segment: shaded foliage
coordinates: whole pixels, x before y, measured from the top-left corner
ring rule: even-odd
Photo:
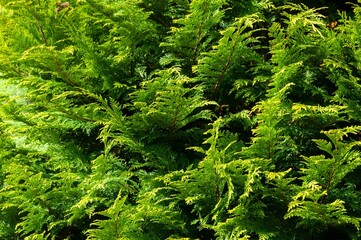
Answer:
[[[0,239],[297,239],[358,239],[361,217],[359,174],[361,170],[360,141],[360,42],[361,6],[325,1],[244,0],[207,0],[179,1],[170,0],[78,1],[61,2],[41,0],[37,1],[3,0],[0,4],[0,87],[1,91],[0,130]]]

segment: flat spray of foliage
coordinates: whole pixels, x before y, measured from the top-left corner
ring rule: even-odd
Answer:
[[[314,8],[288,1],[252,0],[243,1],[223,0],[83,0],[64,2],[52,0],[0,0],[0,239],[48,240],[73,239],[125,240],[237,239],[360,239],[361,205],[361,30],[361,6],[353,4],[353,11],[336,13],[327,8]]]

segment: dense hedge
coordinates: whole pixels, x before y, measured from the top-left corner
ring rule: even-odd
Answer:
[[[1,91],[0,126],[0,239],[98,239],[102,240],[123,239],[145,240],[160,239],[360,239],[361,203],[361,68],[361,7],[357,4],[344,4],[339,1],[201,0],[83,0],[64,2],[48,1],[0,0],[0,87]]]

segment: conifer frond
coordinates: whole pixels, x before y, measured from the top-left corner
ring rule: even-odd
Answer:
[[[258,43],[257,37],[252,37],[256,30],[252,30],[254,24],[260,21],[259,16],[255,15],[238,18],[232,25],[221,32],[222,36],[217,45],[213,47],[213,50],[203,54],[198,63],[198,65],[194,66],[194,72],[198,74],[197,78],[204,86],[205,90],[213,96],[218,95],[219,89],[227,89],[227,87],[222,85],[226,84],[232,86],[233,82],[230,82],[229,75],[233,74],[233,71],[240,71],[243,69],[244,72],[239,72],[241,75],[248,70],[245,69],[247,62],[257,60],[257,55],[254,51],[255,48],[251,46]]]
[[[50,1],[0,0],[0,239],[132,239],[141,240],[174,239],[326,239],[330,236],[341,239],[359,239],[361,217],[360,194],[361,148],[360,40],[361,6],[353,5],[353,12],[337,1],[333,7],[326,2],[271,0],[124,0]],[[318,6],[327,5],[332,7],[327,9]]]
[[[173,22],[181,27],[171,27],[171,34],[161,46],[170,49],[174,57],[178,61],[183,61],[182,65],[189,67],[195,64],[201,52],[208,51],[210,43],[217,37],[217,32],[211,29],[220,24],[224,14],[224,8],[228,2],[224,0],[214,0],[216,1],[203,0],[191,1],[189,8],[189,13],[182,18],[176,20]]]

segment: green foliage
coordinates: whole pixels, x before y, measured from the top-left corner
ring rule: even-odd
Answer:
[[[128,233],[136,230],[137,225],[131,221],[130,222],[129,215],[130,213],[123,210],[129,210],[124,205],[127,197],[120,198],[120,194],[113,203],[114,204],[104,211],[97,213],[110,219],[104,220],[96,220],[93,225],[97,228],[88,230],[89,234],[88,240],[89,239],[132,239],[131,235]]]
[[[180,25],[180,27],[171,27],[171,33],[166,42],[161,45],[168,48],[170,48],[172,55],[167,55],[163,60],[163,64],[175,61],[185,61],[180,63],[186,68],[195,64],[200,53],[209,49],[210,43],[218,36],[218,31],[214,28],[219,25],[224,15],[224,7],[226,4],[226,0],[218,0],[214,1],[204,0],[199,0],[193,1],[189,4],[189,13],[181,18],[174,21],[175,25]]]
[[[194,71],[197,73],[197,77],[205,87],[206,91],[209,92],[211,98],[215,98],[222,103],[224,102],[223,97],[228,94],[233,85],[232,80],[234,74],[246,75],[246,69],[249,62],[258,60],[256,53],[251,45],[258,42],[256,38],[251,35],[256,32],[251,30],[256,23],[259,20],[257,15],[250,15],[238,19],[230,26],[221,32],[222,38],[218,41],[218,45],[214,46],[212,50],[203,54],[202,58],[199,60],[198,65],[194,67]],[[220,95],[221,99],[216,98]]]
[[[0,145],[0,239],[200,239],[359,239],[361,215],[359,174],[361,170],[360,139],[360,42],[361,7],[355,3],[352,11],[334,11],[338,4],[323,5],[327,2],[251,0],[244,1],[222,0],[196,0],[190,1],[156,0],[45,1],[1,0],[0,5]],[[327,24],[337,18],[337,26]]]
[[[348,189],[347,193],[341,197],[339,194],[340,189],[347,189],[348,182],[345,179],[347,175],[351,173],[361,165],[360,156],[360,152],[354,147],[360,144],[358,141],[354,142],[342,142],[342,139],[350,134],[359,132],[361,127],[345,127],[347,128],[325,131],[324,134],[332,141],[320,140],[315,140],[319,148],[329,156],[321,155],[308,157],[304,157],[306,161],[305,167],[302,171],[304,176],[300,177],[303,181],[302,185],[289,204],[289,208],[285,218],[298,217],[301,219],[297,225],[297,227],[310,229],[312,231],[321,231],[330,227],[352,225],[358,230],[359,229],[361,218],[348,214],[344,203],[348,200],[346,196],[354,194],[355,189]]]

